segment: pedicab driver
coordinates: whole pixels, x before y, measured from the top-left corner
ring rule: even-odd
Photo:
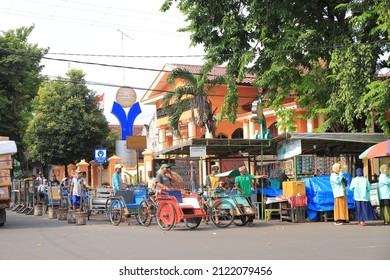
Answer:
[[[158,173],[155,180],[156,184],[155,186],[156,190],[173,188],[172,187],[172,176],[170,170],[169,171],[170,165],[166,164],[162,164],[162,165],[159,172]]]
[[[124,184],[121,175],[122,170],[123,166],[119,164],[116,164],[114,167],[115,172],[114,173],[112,176],[112,179],[113,189],[115,193],[120,190],[124,190]]]
[[[254,175],[248,173],[246,166],[240,166],[238,169],[240,173],[240,175],[235,178],[234,188],[233,189],[239,190],[242,194],[250,198],[252,194],[251,192],[252,188],[252,182],[254,182],[256,178],[257,179],[264,178],[268,178],[268,176],[266,175],[258,175],[254,176]],[[248,222],[248,226],[250,226],[253,222],[253,216],[248,216],[249,220]]]
[[[83,188],[84,187],[88,187],[85,179],[82,175],[82,171],[78,169],[74,172],[76,172],[76,176],[72,179],[70,190],[70,193],[72,197],[72,205],[73,210],[76,210],[77,207],[80,207],[80,197],[82,196]]]

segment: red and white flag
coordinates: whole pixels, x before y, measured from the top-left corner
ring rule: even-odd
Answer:
[[[96,101],[96,104],[99,109],[103,110],[104,108],[104,93],[101,95],[100,95]]]

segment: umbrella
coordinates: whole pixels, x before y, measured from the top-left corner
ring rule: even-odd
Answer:
[[[215,175],[215,177],[225,177],[232,178],[236,177],[240,175],[240,172],[236,169],[235,169],[221,173]]]
[[[366,158],[371,158],[386,157],[390,157],[390,140],[386,140],[386,141],[381,142],[372,146],[365,151],[360,155],[359,154],[359,158],[363,158],[361,157],[364,153]]]
[[[367,154],[372,148],[374,146],[372,146],[368,148],[363,152],[359,155],[359,159],[362,159],[366,158]]]

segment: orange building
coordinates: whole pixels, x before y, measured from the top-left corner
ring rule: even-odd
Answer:
[[[167,83],[167,77],[174,68],[183,68],[194,74],[200,73],[201,66],[197,65],[166,64],[157,76],[150,87],[139,101],[146,105],[155,105],[157,111],[155,124],[158,136],[157,144],[153,145],[155,150],[161,150],[181,143],[192,138],[212,138],[204,128],[197,127],[191,117],[191,111],[189,110],[183,114],[180,120],[180,124],[181,138],[175,137],[171,131],[168,122],[168,116],[163,115],[162,104],[162,100],[164,92],[172,90],[172,86]],[[247,76],[241,83],[237,84],[238,90],[238,112],[235,124],[233,124],[227,120],[223,120],[218,124],[216,132],[217,138],[223,138],[232,139],[236,138],[247,139],[252,139],[259,128],[259,124],[255,123],[256,115],[252,113],[252,103],[258,101],[258,88],[251,86],[254,80],[254,76]],[[222,85],[213,89],[213,93],[209,95],[214,111],[216,108],[216,116],[218,119],[227,90],[226,86]],[[299,119],[295,119],[297,129],[296,132],[311,132],[321,124],[325,120],[320,117],[307,120]],[[276,126],[277,121],[275,111],[268,109],[264,109],[264,114],[266,118],[266,127],[272,133],[273,137],[277,136],[280,132]],[[304,110],[300,109],[293,97],[285,100],[283,106],[286,108],[294,109],[296,113],[305,114]],[[224,75],[226,71],[224,67],[214,67],[210,73],[210,77],[217,75]]]

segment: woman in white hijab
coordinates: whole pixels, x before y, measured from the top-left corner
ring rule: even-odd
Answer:
[[[332,173],[330,176],[330,182],[334,198],[334,225],[342,225],[344,222],[349,223],[348,207],[347,198],[344,182],[345,178],[343,178],[343,174],[341,171],[341,164],[335,163],[332,167]]]
[[[383,218],[385,226],[390,224],[390,184],[389,169],[388,165],[384,164],[380,166],[380,175],[378,181],[379,192],[380,204],[380,214],[382,220]]]

